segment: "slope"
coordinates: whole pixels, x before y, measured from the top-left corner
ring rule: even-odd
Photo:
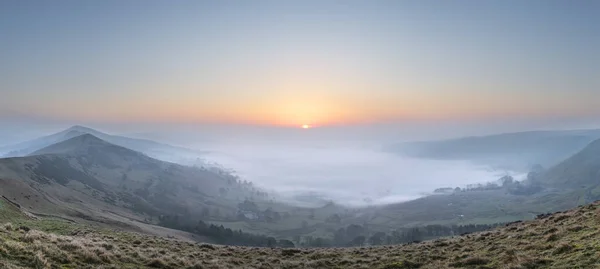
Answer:
[[[543,177],[545,182],[551,186],[562,187],[581,188],[592,187],[600,185],[600,140],[596,140],[589,144],[582,150],[555,166],[547,170]]]
[[[477,137],[470,137],[438,141],[431,141],[404,143],[390,146],[387,150],[412,157],[434,159],[467,160],[482,164],[504,169],[519,170],[528,170],[532,165],[539,164],[545,167],[549,167],[554,165],[583,149],[586,145],[600,137],[600,130],[572,130],[568,131],[539,131],[503,134]]]
[[[202,153],[184,148],[164,144],[149,140],[132,138],[121,136],[107,134],[93,129],[81,126],[74,126],[63,131],[50,135],[38,138],[31,141],[25,142],[10,146],[0,147],[0,153],[4,152],[5,157],[21,157],[29,155],[43,148],[69,139],[84,134],[90,134],[95,136],[110,143],[117,145],[136,151],[144,153],[151,157],[166,161],[175,162],[179,160],[178,156],[182,158],[189,158],[194,159],[199,157]]]
[[[106,223],[114,223],[132,221],[151,223],[159,223],[159,216],[168,215],[174,216],[181,215],[186,216],[189,221],[198,221],[202,215],[204,207],[218,208],[222,214],[235,215],[238,199],[251,196],[255,190],[250,186],[238,183],[237,179],[227,174],[219,174],[206,170],[178,165],[157,160],[135,151],[109,143],[89,134],[84,134],[39,150],[27,157],[0,159],[0,193],[29,208],[34,212],[72,217]]]
[[[7,223],[0,226],[0,268],[34,267],[39,268],[216,268],[369,268],[392,269],[483,268],[493,269],[510,268],[596,268],[600,262],[598,251],[600,247],[600,234],[599,230],[600,204],[595,203],[565,212],[542,216],[532,221],[514,223],[489,231],[407,245],[353,248],[309,249],[254,248],[196,244],[136,234],[78,227],[70,234],[56,234]]]

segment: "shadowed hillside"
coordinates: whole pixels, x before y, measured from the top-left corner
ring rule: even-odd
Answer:
[[[178,165],[153,159],[141,153],[109,143],[89,134],[84,134],[39,150],[28,157],[0,159],[0,193],[27,207],[34,212],[95,221],[105,223],[124,225],[136,225],[140,223],[159,224],[161,216],[185,216],[187,222],[196,223],[203,215],[204,206],[208,206],[224,215],[236,215],[238,201],[255,194],[253,187],[238,181],[235,177],[206,170]]]
[[[600,185],[600,140],[596,140],[576,154],[548,170],[544,175],[546,183],[561,187],[571,187],[575,188],[584,187],[594,187]]]

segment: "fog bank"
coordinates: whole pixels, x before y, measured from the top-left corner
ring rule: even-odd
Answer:
[[[293,143],[264,141],[244,142],[214,142],[207,144],[199,144],[195,146],[209,152],[204,157],[208,162],[217,163],[236,171],[241,179],[250,181],[260,187],[280,193],[286,200],[307,203],[311,200],[321,199],[351,206],[361,206],[371,204],[385,204],[411,200],[430,193],[436,188],[445,187],[463,187],[469,184],[484,183],[496,180],[510,171],[495,171],[463,161],[439,161],[408,158],[384,152],[380,149],[380,145],[374,142],[306,141]]]

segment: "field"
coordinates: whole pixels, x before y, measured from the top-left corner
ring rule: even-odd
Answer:
[[[583,206],[571,211],[559,213],[527,222],[514,223],[495,230],[462,236],[406,245],[356,248],[306,249],[289,249],[222,246],[182,241],[134,233],[76,224],[54,219],[33,219],[6,202],[1,202],[0,211],[0,268],[224,268],[380,268],[384,269],[417,268],[600,268],[600,203]]]

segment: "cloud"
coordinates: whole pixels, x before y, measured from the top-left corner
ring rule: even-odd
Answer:
[[[324,200],[332,200],[341,204],[356,206],[368,204],[387,204],[415,199],[440,187],[453,187],[476,183],[484,183],[498,179],[504,171],[496,172],[461,161],[437,161],[406,158],[380,151],[377,143],[363,144],[357,142],[307,141],[297,140],[293,142],[272,142],[268,141],[213,143],[205,146],[211,153],[204,157],[210,161],[216,162],[235,170],[242,179],[249,180],[261,187],[278,192],[287,198],[308,195]]]

